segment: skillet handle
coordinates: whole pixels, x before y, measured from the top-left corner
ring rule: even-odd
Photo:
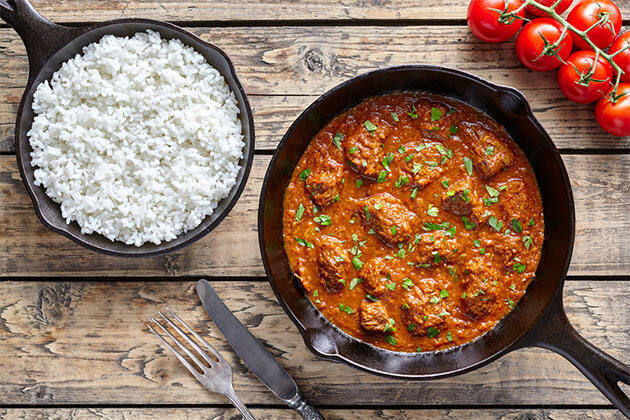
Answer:
[[[57,51],[80,33],[82,29],[61,26],[49,21],[35,10],[28,0],[0,0],[0,18],[12,27],[20,36],[26,48],[29,61],[30,79],[37,75],[48,59]]]
[[[570,323],[564,310],[562,299],[562,289],[560,289],[551,301],[542,317],[530,331],[517,343],[516,347],[539,347],[551,350],[563,356],[582,372],[626,417],[630,418],[630,400],[619,386],[618,382],[630,384],[630,367],[607,354],[590,343],[579,334]]]

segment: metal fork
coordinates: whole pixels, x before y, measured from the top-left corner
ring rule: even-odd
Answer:
[[[196,350],[197,355],[203,358],[210,366],[209,368],[204,364],[166,328],[153,316],[152,321],[193,361],[196,366],[194,368],[185,357],[165,340],[165,338],[154,329],[151,324],[147,324],[148,328],[156,335],[163,345],[170,349],[173,353],[200,383],[208,390],[225,395],[240,412],[246,420],[255,420],[251,413],[236,394],[232,384],[232,370],[230,366],[217,350],[208,343],[198,334],[189,327],[185,322],[169,309],[167,308],[168,313],[178,322],[186,328],[190,334],[206,347],[214,358],[208,355],[204,350],[173,322],[161,312],[157,312],[170,327],[176,331],[188,344]],[[198,370],[203,371],[201,375]]]

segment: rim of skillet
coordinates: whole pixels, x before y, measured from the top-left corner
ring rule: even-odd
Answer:
[[[365,372],[385,377],[400,379],[425,380],[443,378],[459,375],[481,367],[497,359],[512,350],[537,323],[553,301],[553,296],[558,290],[562,290],[572,256],[575,233],[575,213],[572,189],[565,167],[558,150],[546,131],[532,113],[529,103],[523,94],[516,88],[492,83],[478,76],[464,71],[436,65],[410,64],[408,65],[392,66],[370,71],[349,79],[329,89],[306,108],[291,125],[279,143],[269,163],[261,190],[258,212],[258,229],[259,245],[264,268],[276,298],[300,333],[305,344],[310,351],[322,359],[344,363]],[[458,346],[440,350],[416,353],[402,352],[382,348],[353,337],[328,320],[312,303],[305,295],[303,288],[299,287],[299,294],[305,297],[312,310],[317,313],[319,322],[334,330],[337,335],[347,341],[340,347],[339,342],[332,339],[334,348],[330,355],[313,346],[312,333],[304,324],[281,295],[272,274],[271,264],[266,251],[264,232],[264,224],[265,196],[271,179],[270,175],[275,162],[298,126],[302,123],[319,104],[338,91],[360,80],[384,73],[400,71],[426,70],[449,74],[475,82],[495,91],[509,92],[517,96],[525,108],[524,115],[550,147],[555,160],[560,170],[569,205],[567,254],[561,270],[562,275],[557,281],[554,288],[555,292],[551,294],[527,328],[520,328],[519,333],[499,350],[469,365],[455,369],[426,374],[409,374],[382,370],[365,365],[344,353],[344,346],[353,345],[365,346],[364,350],[377,354],[381,353],[399,358],[433,357],[439,354],[455,353],[475,344],[496,330],[503,321],[514,316],[518,311],[518,305],[489,330],[471,341]],[[359,98],[335,116],[346,111],[371,95]],[[400,91],[400,89],[390,89],[384,88],[378,94]],[[290,275],[295,283],[295,275],[289,265]],[[464,103],[463,99],[453,98]],[[479,107],[466,103],[476,109]],[[286,255],[283,244],[282,252]],[[307,145],[312,140],[308,138]]]
[[[255,152],[255,130],[251,106],[230,58],[222,49],[205,41],[196,35],[176,25],[158,20],[138,18],[125,18],[112,20],[76,28],[53,24],[74,32],[73,36],[63,45],[54,51],[35,73],[30,73],[17,113],[15,129],[16,158],[21,177],[39,220],[49,229],[68,238],[74,242],[93,251],[116,257],[146,257],[163,255],[183,248],[197,241],[215,229],[229,213],[240,197],[249,177]],[[179,33],[183,38],[163,37],[167,39],[178,39],[185,45],[190,47],[203,56],[207,63],[217,70],[226,79],[231,78],[243,100],[235,99],[244,106],[245,114],[245,121],[239,116],[239,121],[246,122],[249,129],[249,136],[245,135],[245,127],[243,127],[244,142],[241,168],[237,177],[237,181],[228,194],[217,206],[227,203],[216,216],[214,212],[207,216],[196,228],[181,233],[173,240],[158,245],[145,243],[138,247],[118,241],[111,241],[99,233],[85,234],[75,234],[68,230],[70,225],[65,223],[61,229],[48,221],[41,209],[42,205],[50,207],[47,203],[40,203],[34,192],[34,188],[41,188],[45,194],[44,187],[32,185],[32,181],[27,176],[27,172],[32,174],[35,170],[30,161],[30,140],[26,134],[33,121],[33,117],[25,121],[24,108],[27,102],[31,103],[34,92],[41,82],[48,80],[58,70],[60,65],[72,58],[74,54],[64,60],[59,60],[58,56],[67,46],[78,38],[88,36],[92,32],[106,29],[108,26],[134,24],[145,25],[144,29],[138,29],[135,33],[156,30],[156,25]],[[209,62],[203,50],[185,41],[190,39],[218,53],[227,65],[229,73],[225,74]],[[124,251],[104,248],[92,242],[89,237],[99,237],[111,242],[113,246],[120,246]],[[208,217],[216,217],[209,225],[184,241],[176,243],[179,238],[202,225]],[[98,37],[83,44],[74,49],[79,54],[85,46],[98,41],[104,36],[113,33],[103,33]],[[50,62],[60,62],[45,78],[41,77]],[[54,211],[61,215],[60,204],[53,201]],[[145,251],[141,250],[146,244],[155,248]],[[23,124],[29,125],[24,130],[24,137],[20,134]],[[22,156],[25,150],[27,159],[23,161]],[[29,62],[29,72],[33,71]]]

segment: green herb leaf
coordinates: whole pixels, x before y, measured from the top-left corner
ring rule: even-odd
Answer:
[[[353,257],[352,262],[353,265],[356,270],[360,270],[363,266],[365,264],[361,261],[359,256],[358,255]]]
[[[390,171],[390,165],[394,159],[394,154],[390,152],[383,158],[382,163],[383,167],[388,171]]]
[[[415,330],[416,326],[417,325],[413,323],[409,323],[407,327],[410,332],[414,330]]]
[[[385,341],[391,345],[394,346],[398,345],[397,344],[397,339],[394,337],[390,335],[389,335],[385,337]]]
[[[351,156],[352,155],[358,152],[358,147],[354,146],[352,147],[348,150],[348,152]]]
[[[394,225],[390,227],[390,232],[391,230],[392,235],[396,235],[397,230],[395,225]]]
[[[522,233],[523,229],[521,224],[515,217],[511,222],[513,228],[516,233]]]
[[[490,217],[488,220],[488,224],[492,227],[498,232],[501,232],[503,222],[502,221],[498,221],[496,217],[494,216],[490,216]]]
[[[485,149],[485,154],[489,156],[495,155],[494,154],[494,146],[490,146]]]
[[[361,187],[363,183],[364,182],[360,179],[357,179],[356,181],[356,185],[357,189]]]
[[[480,247],[481,245],[481,241],[478,239],[477,239],[473,241],[475,247]]]
[[[477,226],[477,224],[469,221],[469,220],[466,216],[462,216],[462,222],[463,222],[466,229],[469,230],[475,230]]]
[[[437,108],[433,107],[431,109],[431,121],[436,121],[440,120],[444,113],[444,112]]]
[[[409,183],[409,178],[405,175],[400,175],[398,179],[395,183],[395,187],[398,188],[400,188],[405,185]]]
[[[445,298],[449,296],[449,294],[447,290],[446,289],[442,289],[440,292],[440,298],[444,299]]]
[[[393,283],[389,283],[385,284],[385,288],[386,287],[390,290],[392,291],[395,290],[396,286],[396,283],[392,282]]]
[[[417,119],[418,117],[417,111],[415,106],[416,105],[412,104],[412,112],[409,112],[408,115],[413,119]]]
[[[369,300],[375,302],[379,300],[379,299],[369,294],[366,294],[365,297]]]
[[[362,279],[356,277],[352,279],[349,286],[349,289],[352,290],[356,287],[358,283],[362,281]]]
[[[296,221],[300,222],[305,210],[305,209],[302,203],[300,201],[298,208],[296,212],[296,216],[295,217]]]
[[[441,182],[444,188],[448,188],[449,186],[449,181],[447,180],[442,180]]]
[[[295,239],[298,244],[302,246],[304,246],[310,248],[314,248],[314,245],[311,243],[303,239],[299,238],[296,237]]]
[[[463,292],[461,296],[462,299],[466,299],[467,297],[467,293],[465,292]]]
[[[335,146],[339,149],[341,149],[341,141],[342,141],[344,137],[343,134],[339,133],[336,133],[332,141]]]
[[[409,290],[410,289],[414,286],[413,281],[409,278],[405,278],[404,280],[403,278],[402,286],[405,290]]]
[[[410,195],[410,198],[413,200],[415,200],[417,195],[418,189],[418,187],[414,187]]]
[[[449,342],[453,341],[452,335],[450,331],[446,333],[446,337]]]
[[[372,132],[376,131],[377,127],[377,126],[372,123],[372,122],[368,120],[364,122],[364,126],[368,132]]]
[[[393,119],[393,121],[398,122],[399,120],[398,114],[395,112],[391,112],[391,115]]]
[[[427,334],[429,338],[433,338],[437,336],[440,332],[437,328],[433,327],[429,327],[427,331]]]
[[[339,304],[339,309],[343,312],[344,312],[350,315],[350,314],[354,313],[354,310],[348,306],[346,306],[342,303]]]
[[[532,217],[528,223],[528,226],[534,226],[535,222],[534,223],[534,218]]]
[[[464,157],[463,160],[464,165],[469,176],[472,176],[473,167],[473,163],[471,159],[468,157]]]
[[[382,183],[385,182],[388,174],[387,170],[382,170],[379,174],[377,180],[378,183]]]
[[[323,215],[315,216],[313,219],[314,221],[322,226],[330,226],[332,223],[331,219],[329,216],[322,214]]]
[[[310,168],[307,168],[301,172],[299,176],[299,178],[300,180],[305,181],[311,173],[311,172]]]
[[[513,271],[515,271],[519,273],[523,273],[525,271],[526,267],[526,265],[521,263],[515,263],[513,266]]]
[[[439,209],[435,206],[431,204],[430,203],[427,212],[428,215],[433,217],[437,217],[439,213]]]
[[[451,134],[454,135],[457,133],[458,129],[458,127],[456,126],[451,126],[450,129]]]
[[[434,296],[430,299],[430,303],[435,304],[439,303],[440,302],[440,298],[436,296]]]
[[[533,243],[531,236],[525,236],[522,238],[525,248],[529,250]]]
[[[490,197],[498,197],[500,193],[499,191],[488,185],[485,185],[485,189],[487,190]]]

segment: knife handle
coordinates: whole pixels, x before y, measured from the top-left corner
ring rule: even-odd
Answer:
[[[325,420],[324,418],[314,406],[313,406],[300,394],[297,399],[292,405],[295,409],[301,416],[304,420]]]

